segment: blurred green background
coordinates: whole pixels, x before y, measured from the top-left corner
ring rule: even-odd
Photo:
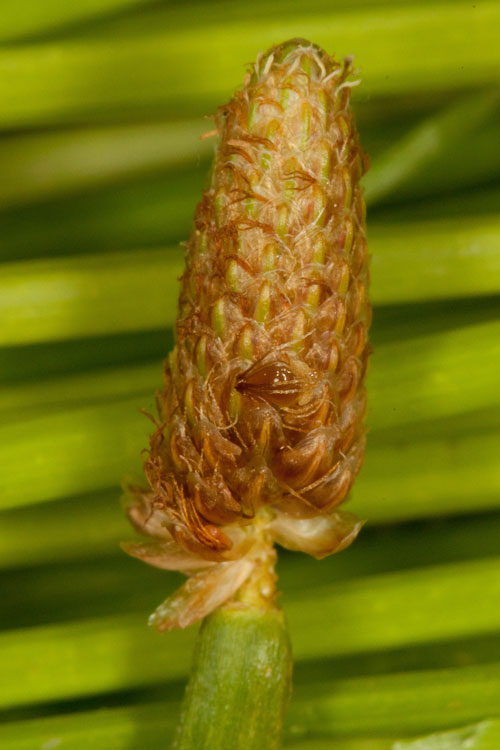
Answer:
[[[500,5],[496,1],[364,0],[256,1],[155,0],[5,0],[0,3],[0,553],[1,611],[0,747],[10,750],[44,749],[140,750],[168,746],[191,657],[194,629],[161,636],[147,630],[146,615],[180,582],[178,576],[148,568],[120,553],[119,542],[131,537],[119,503],[121,478],[139,473],[150,424],[140,410],[154,410],[154,391],[161,383],[161,361],[171,346],[183,247],[208,171],[214,141],[198,138],[213,127],[209,115],[230,96],[259,51],[293,36],[308,37],[339,57],[353,53],[362,83],[355,91],[353,104],[363,144],[373,165],[365,180],[374,308],[369,386],[369,440],[365,465],[349,507],[369,520],[359,540],[345,553],[319,563],[299,554],[280,553],[279,574],[296,657],[295,691],[288,715],[286,746],[304,750],[497,750],[500,746],[500,86]]]

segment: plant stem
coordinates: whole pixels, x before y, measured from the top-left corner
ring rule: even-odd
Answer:
[[[195,651],[193,674],[187,689],[179,727],[174,744],[175,750],[225,750],[229,748],[233,750],[274,750],[280,747],[284,711],[289,698],[292,661],[290,646],[283,613],[275,608],[267,609],[251,604],[242,606],[225,606],[205,620],[199,633]]]

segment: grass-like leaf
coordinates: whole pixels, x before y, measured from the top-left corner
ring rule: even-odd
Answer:
[[[499,404],[495,398],[496,370],[500,363],[500,325],[496,321],[462,327],[432,334],[417,335],[419,324],[416,320],[411,339],[388,342],[377,346],[370,374],[370,387],[374,397],[369,412],[368,421],[372,429],[380,430],[435,418],[452,416]],[[0,412],[6,420],[16,421],[73,407],[118,401],[122,398],[141,397],[147,399],[162,383],[162,366],[160,360],[136,365],[98,369],[86,373],[54,377],[36,382],[29,381],[0,387]],[[399,362],[397,382],[390,382],[389,374],[394,361]]]
[[[493,322],[381,346],[372,366],[372,387],[374,405],[368,418],[373,432],[365,469],[353,493],[360,511],[372,518],[417,517],[428,512],[437,513],[463,507],[459,498],[469,498],[467,507],[486,507],[495,500],[499,480],[495,446],[498,438],[497,412],[486,409],[498,405],[495,395],[496,362],[498,358],[499,323]],[[155,413],[153,389],[160,385],[161,365],[157,364],[74,377],[40,386],[6,386],[4,399],[6,419],[0,429],[0,454],[6,468],[1,477],[2,495],[1,507],[6,508],[117,486],[124,473],[140,470],[140,449],[145,446],[152,424],[139,412],[142,406]],[[7,408],[11,400],[26,415],[24,420],[14,420]],[[401,361],[399,382],[389,386],[391,367]],[[479,500],[471,490],[482,487]],[[433,417],[441,419],[425,425]],[[29,464],[23,458],[31,455]]]
[[[388,740],[372,740],[383,735],[395,738],[441,729],[494,716],[498,709],[497,697],[500,686],[500,668],[497,663],[485,666],[388,675],[369,678],[344,679],[333,682],[301,686],[293,698],[287,718],[286,734],[289,743],[305,737],[309,743],[314,737],[350,738],[365,737],[365,742],[339,743],[339,748],[375,750],[390,748]],[[178,704],[161,702],[106,711],[78,714],[7,725],[1,730],[0,737],[6,750],[22,750],[31,746],[27,742],[41,744],[55,737],[68,739],[73,750],[78,750],[90,737],[96,750],[153,748],[172,735]],[[431,750],[461,750],[468,746],[436,745]],[[489,731],[493,737],[499,735],[495,721]],[[485,745],[484,750],[493,750],[493,746]],[[483,750],[482,745],[469,746]]]
[[[500,609],[496,603],[500,597],[500,562],[498,558],[479,560],[378,575],[289,593],[286,603],[295,660],[300,661],[375,652],[389,647],[398,648],[496,633],[500,625]],[[112,616],[3,632],[0,636],[0,651],[3,667],[3,678],[0,690],[0,706],[7,707],[33,702],[52,701],[120,690],[130,690],[176,680],[186,675],[190,661],[190,649],[194,641],[194,630],[178,631],[161,640],[157,633],[146,628],[144,616],[133,614]],[[500,672],[497,665],[491,673],[495,690],[499,689]],[[457,722],[482,718],[475,708],[475,715],[457,716]],[[415,726],[414,732],[428,728]],[[322,601],[321,609],[314,603]]]
[[[311,7],[280,19],[278,28],[275,18],[247,16],[246,20],[212,23],[208,34],[203,24],[179,25],[174,36],[168,30],[168,15],[160,27],[154,17],[147,31],[100,38],[85,37],[40,45],[8,48],[0,52],[0,96],[2,103],[0,126],[6,128],[123,117],[139,111],[143,114],[181,108],[184,112],[202,114],[209,112],[228,97],[240,80],[242,68],[262,50],[276,43],[276,36],[285,39],[299,36],[315,39],[317,43],[340,56],[354,54],[362,75],[364,96],[439,91],[496,82],[500,68],[496,31],[500,18],[500,11],[496,2],[480,2],[475,9],[462,0],[454,3],[441,3],[430,12],[426,6],[408,5],[337,11]],[[464,44],[463,29],[467,29],[469,44]],[[421,49],[425,38],[425,55]]]
[[[96,187],[121,180],[150,173],[159,173],[167,167],[178,168],[207,156],[212,152],[212,143],[208,140],[200,140],[200,135],[207,131],[209,123],[201,119],[194,121],[163,121],[138,125],[123,125],[119,127],[96,129],[84,129],[64,132],[25,134],[4,138],[0,145],[0,158],[6,172],[12,175],[11,179],[0,187],[0,209],[6,208]]]
[[[365,179],[365,193],[368,204],[373,205],[395,196],[398,200],[418,197],[435,193],[439,194],[451,188],[456,189],[464,184],[476,182],[480,173],[484,180],[490,175],[496,175],[500,166],[500,152],[497,152],[498,120],[500,113],[500,92],[488,90],[461,98],[438,114],[421,123],[376,159]],[[462,158],[456,159],[456,153],[462,153]]]
[[[11,263],[4,266],[0,286],[0,311],[4,317],[0,340],[0,345],[15,345],[158,328],[172,324],[176,313],[179,275],[183,272],[182,250],[173,248],[168,250],[147,250]],[[372,226],[371,245],[374,255],[373,272],[373,299],[376,304],[383,304],[451,298],[463,295],[495,294],[499,292],[500,218],[493,216],[459,221],[438,220],[389,226]]]
[[[36,0],[22,0],[14,5],[6,4],[2,11],[0,26],[0,41],[9,41],[31,35],[36,35],[84,22],[105,16],[132,7],[150,4],[151,0],[80,0],[76,3],[61,3],[57,0],[44,0],[43,4]]]

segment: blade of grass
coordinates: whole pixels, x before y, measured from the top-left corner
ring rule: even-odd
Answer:
[[[409,341],[401,340],[379,345],[374,355],[368,383],[371,396],[367,421],[372,429],[384,429],[425,420],[455,415],[488,407],[500,406],[500,394],[496,391],[497,371],[500,367],[500,322],[490,322],[472,325],[423,336],[413,336]],[[84,406],[138,396],[147,397],[162,385],[162,366],[160,361],[154,361],[31,382],[0,386],[0,413],[3,419],[18,421],[76,405]],[[398,362],[397,382],[389,377],[394,362]]]
[[[372,433],[365,468],[355,488],[353,510],[372,519],[405,519],[450,512],[456,513],[498,507],[500,472],[498,461],[498,409],[419,424]],[[2,509],[96,491],[118,485],[126,473],[141,474],[140,450],[146,445],[151,426],[140,410],[141,406],[154,413],[154,399],[152,393],[147,396],[104,404],[70,409],[16,423],[0,425],[0,456],[4,470],[0,478]]]
[[[372,255],[372,298],[375,304],[390,304],[498,293],[496,286],[487,276],[491,273],[500,279],[500,230],[499,222],[494,214],[456,219],[415,220],[402,223],[370,223],[369,242]]]
[[[8,314],[0,343],[13,344],[63,339],[160,327],[174,320],[177,308],[178,280],[183,270],[182,252],[175,250],[147,250],[136,253],[119,253],[10,264],[4,265],[1,295],[1,313]]]
[[[76,697],[162,684],[184,678],[188,672],[196,633],[194,629],[172,631],[168,638],[160,641],[158,634],[147,627],[147,616],[120,615],[108,618],[99,618],[75,622],[9,631],[0,633],[0,650],[7,660],[0,690],[0,707],[4,708],[54,700],[65,700]]]
[[[0,289],[0,310],[4,316],[0,344],[6,346],[163,327],[173,322],[176,311],[178,278],[183,268],[182,252],[177,249],[102,254],[4,264]],[[500,218],[493,216],[450,221],[409,222],[399,225],[372,225],[370,243],[373,260],[372,298],[375,304],[383,304],[498,293],[500,273]]]
[[[331,734],[337,736],[365,735],[370,736],[389,734],[394,736],[446,729],[468,722],[480,721],[498,715],[498,697],[500,693],[500,671],[498,663],[457,669],[415,672],[367,678],[348,679],[317,685],[316,691],[307,686],[298,688],[288,716],[289,735],[306,737]]]
[[[140,411],[141,407],[147,407],[150,413],[154,412],[154,397],[151,392],[149,399],[139,397],[105,405],[72,409],[24,422],[0,426],[4,433],[0,438],[1,463],[6,468],[0,477],[0,486],[4,507],[28,504],[45,499],[56,499],[71,495],[88,493],[117,486],[127,472],[142,473],[140,452],[145,445],[148,421]],[[11,445],[4,443],[5,439],[12,440]]]
[[[155,750],[159,741],[172,736],[175,723],[176,704],[149,703],[148,704],[90,711],[6,724],[0,730],[0,736],[5,750],[30,750],[36,746],[42,747],[53,738],[60,738],[62,746],[66,744],[74,750],[87,750],[90,741],[96,750]],[[500,733],[500,719],[491,719],[463,729],[423,738],[395,742],[393,738],[362,737],[358,736],[350,737],[301,740],[294,738],[293,717],[289,717],[290,726],[286,746],[298,750],[497,750],[497,744]],[[385,710],[390,708],[395,696],[393,691],[385,696]],[[462,693],[467,696],[473,691],[473,685],[465,685]],[[297,704],[299,712],[303,705],[298,701],[293,703],[290,712],[294,711]],[[357,714],[361,711],[363,704],[356,701]],[[450,707],[444,717],[449,722]],[[343,711],[339,705],[339,715],[343,719]],[[361,688],[357,697],[363,699]],[[399,702],[398,709],[405,698]]]
[[[87,750],[90,745],[95,750],[156,750],[159,744],[163,745],[173,737],[178,704],[153,703],[119,708],[104,708],[97,711],[90,711],[19,722],[11,722],[0,727],[0,739],[4,750],[31,750],[35,747],[51,747],[47,744],[55,738],[59,739],[62,747],[71,747],[71,750]],[[360,738],[336,740],[331,738],[324,740],[289,741],[284,747],[296,750],[392,750],[393,739],[374,739]]]
[[[498,557],[356,579],[288,595],[286,605],[295,657],[299,661],[375,652],[387,647],[396,648],[497,633],[500,622],[500,561]],[[4,707],[156,685],[179,679],[187,673],[194,635],[193,629],[175,631],[161,642],[158,635],[145,627],[145,618],[133,614],[110,617],[9,631],[0,633],[0,651],[3,667],[3,679],[0,688],[0,705]],[[456,723],[482,718],[484,716],[457,716]],[[414,731],[425,731],[427,726],[415,726]],[[500,679],[500,667],[496,665],[496,680]],[[356,723],[354,713],[349,720]]]
[[[500,465],[498,461],[498,431],[499,414],[497,409],[453,418],[435,420],[396,429],[371,433],[364,467],[353,491],[350,509],[361,517],[386,522],[394,522],[411,518],[482,511],[498,506],[500,483]]]
[[[0,565],[5,567],[26,566],[65,560],[116,554],[120,541],[129,538],[131,532],[130,527],[118,505],[119,491],[115,488],[92,495],[68,498],[45,504],[16,508],[0,513]]]
[[[210,123],[202,119],[194,121],[164,122],[120,125],[111,128],[91,129],[16,135],[0,139],[0,162],[10,178],[0,186],[0,210],[24,203],[66,194],[70,191],[88,189],[138,175],[159,172],[167,167],[181,167],[211,155],[213,144],[209,139],[200,140],[200,136],[210,129]]]
[[[429,643],[487,633],[496,634],[500,623],[500,611],[495,603],[496,591],[500,589],[498,557],[485,560],[477,560],[399,572],[395,572],[306,589],[283,597],[294,645],[294,651],[298,659],[323,659],[326,655],[337,656],[349,653],[365,653],[386,648],[399,648],[410,644]],[[474,601],[474,609],[471,613],[470,601]]]
[[[433,335],[442,335],[457,329],[498,320],[499,297],[494,296],[459,298],[451,300],[437,300],[419,304],[411,303],[400,305],[386,305],[377,307],[370,331],[370,338],[375,354],[384,346],[400,341],[407,341]],[[30,352],[31,347],[21,348],[16,350]],[[17,377],[22,377],[21,371]]]
[[[81,0],[77,3],[62,3],[58,0],[44,0],[43,4],[35,0],[22,0],[14,5],[8,3],[3,5],[0,23],[0,41],[9,41],[29,35],[38,34],[62,27],[101,17],[127,8],[151,5],[151,0]]]
[[[468,216],[481,217],[495,212],[500,202],[500,187],[496,184],[477,187],[474,191],[461,189],[451,194],[441,194],[439,200],[432,200],[428,198],[424,200],[416,200],[406,203],[375,208],[371,221],[384,224],[399,224],[406,221],[446,219],[461,219]]]
[[[478,179],[486,179],[497,177],[500,166],[500,130],[498,123],[500,116],[500,96],[498,91],[487,91],[473,94],[459,100],[417,126],[372,162],[371,167],[364,180],[366,201],[372,206],[389,198],[397,200],[419,197],[430,194],[441,194],[447,190],[473,183]],[[485,138],[484,129],[491,133],[491,138]]]
[[[447,640],[429,644],[410,645],[406,647],[330,658],[321,657],[312,661],[298,662],[295,666],[295,684],[313,683],[331,677],[336,679],[374,676],[396,673],[403,673],[416,671],[458,668],[465,666],[498,663],[500,656],[500,646],[496,634],[493,635],[454,640]],[[147,695],[154,696],[154,690],[150,690]]]
[[[46,256],[67,255],[102,251],[134,249],[138,247],[158,247],[170,242],[174,243],[187,237],[195,206],[205,184],[208,165],[203,162],[198,167],[172,171],[144,180],[117,184],[107,188],[45,202],[39,205],[17,207],[0,213],[1,236],[0,241],[1,254],[5,261]]]
[[[349,738],[340,740],[332,739],[319,739],[307,740],[304,742],[291,740],[285,744],[285,748],[290,748],[290,750],[392,750],[393,739],[375,738]]]
[[[56,521],[55,530],[50,523],[53,516],[39,517],[39,527],[27,538],[22,532],[15,537],[19,569],[11,569],[15,562],[1,546],[13,528],[2,515],[0,530],[1,565],[7,570],[0,571],[0,587],[6,605],[1,624],[3,629],[134,611],[143,613],[153,610],[159,601],[178,585],[180,577],[149,567],[141,566],[121,553],[118,543],[133,536],[124,521],[119,525],[120,515],[116,497],[110,497],[101,515],[90,505],[89,515],[99,527],[108,511],[114,513],[108,535],[108,545],[101,556],[93,541],[98,529],[92,529],[86,546],[82,543],[87,536],[86,524],[90,526],[90,519],[84,519],[80,537],[72,528],[78,524],[82,514],[77,503],[69,499],[66,511],[66,527]],[[313,580],[315,586],[381,573],[493,556],[497,554],[500,529],[500,515],[488,515],[435,523],[416,523],[387,528],[367,527],[357,542],[341,555],[336,555],[319,562],[309,557],[293,555],[280,548],[278,568],[279,586],[287,595],[307,589]],[[30,546],[42,537],[48,546],[44,557],[37,546],[33,552]],[[67,547],[58,550],[58,534],[68,538]],[[494,649],[488,645],[488,659],[496,658]],[[69,547],[75,538],[76,551]],[[67,509],[74,509],[73,519]],[[500,659],[500,642],[497,651]]]
[[[66,375],[90,373],[96,370],[162,360],[173,345],[173,330],[149,330],[76,340],[67,340],[16,347],[0,347],[0,386],[18,384],[21,389],[29,380],[35,388],[36,382],[62,377]],[[378,307],[370,332],[370,338],[376,353],[385,345],[400,340],[408,340],[437,333],[444,333],[461,327],[472,326],[496,320],[498,310],[498,297],[478,297],[458,300],[443,300],[420,304],[416,316],[414,304]]]
[[[212,110],[232,92],[240,75],[239,70],[261,50],[276,43],[276,19],[262,17],[255,19],[249,11],[246,21],[213,24],[208,35],[205,27],[189,24],[172,35],[167,24],[142,35],[77,40],[34,46],[5,49],[0,53],[0,96],[2,103],[0,126],[11,128],[21,126],[126,116],[139,111],[142,117],[152,112],[178,111],[203,114]],[[314,3],[305,14],[280,18],[279,35],[282,39],[300,36],[310,38],[340,56],[354,53],[363,78],[364,96],[415,91],[436,91],[497,82],[500,68],[496,31],[500,18],[500,10],[496,2],[482,2],[473,7],[467,1],[435,4],[431,14],[426,6],[398,6],[315,13]],[[421,54],[423,42],[427,53]],[[463,41],[467,28],[467,45]]]
[[[146,399],[162,386],[162,361],[156,360],[152,362],[135,364],[125,367],[107,368],[86,373],[70,375],[14,385],[0,387],[0,412],[2,419],[17,421],[30,418],[40,413],[48,413],[62,410],[75,405],[91,405],[95,403],[108,403],[125,398],[129,399],[138,395]]]
[[[17,382],[20,387],[29,380],[34,387],[37,380],[47,383],[52,378],[90,374],[96,370],[115,367],[119,368],[132,364],[160,362],[173,347],[173,333],[171,329],[161,330],[143,331],[131,334],[119,334],[101,337],[90,337],[78,340],[66,340],[19,347],[0,347],[0,385],[12,385]],[[492,317],[486,308],[478,321]],[[476,309],[481,307],[480,303]]]
[[[201,159],[210,157],[214,147],[214,139],[199,139],[211,126],[206,117],[193,120],[158,121],[97,128],[74,128],[48,132],[22,133],[4,137],[0,144],[0,161],[11,178],[0,186],[0,210],[98,187],[131,177],[160,172],[166,168],[199,163]],[[414,126],[408,133],[404,122],[383,122],[376,127],[361,123],[360,128],[363,142],[376,142],[380,129],[386,138],[389,130],[391,144],[381,155],[368,146],[372,164],[369,172],[364,179],[366,200],[374,206],[389,195],[399,200],[448,190],[496,177],[500,164],[499,128],[500,92],[489,90],[463,97]],[[177,183],[178,170],[171,178]]]
[[[96,28],[91,30],[90,36],[108,36],[114,34],[129,36],[139,33],[151,33],[154,29],[168,27],[175,31],[190,26],[202,26],[208,29],[221,22],[237,22],[244,24],[250,16],[248,5],[240,0],[220,0],[216,3],[207,4],[205,0],[190,0],[189,4],[169,3],[146,9],[138,16],[124,16],[104,21]],[[304,7],[300,0],[277,0],[271,5],[265,0],[256,0],[250,15],[269,20],[273,19],[281,21],[285,13],[289,16],[303,16]],[[334,6],[339,13],[355,9],[363,11],[377,5],[377,0],[339,0]],[[327,0],[314,0],[310,8],[316,13],[323,13],[331,11],[331,2]],[[387,0],[386,5],[401,6],[405,4],[405,0]],[[423,0],[429,6],[431,1]]]
[[[159,602],[181,585],[185,579],[180,575],[165,575],[163,571],[149,569],[128,560],[120,550],[117,542],[111,551],[115,556],[72,562],[67,561],[62,565],[48,565],[10,570],[1,576],[3,607],[1,630],[57,623],[72,620],[134,612],[144,614],[153,611]],[[126,529],[120,539],[128,539],[132,535]]]
[[[451,330],[380,345],[374,352],[368,383],[370,398],[368,413],[368,424],[373,429],[384,429],[431,419],[449,416],[496,405],[497,361],[500,368],[500,320]],[[490,367],[492,371],[490,378],[485,373]],[[480,397],[476,391],[485,389]]]

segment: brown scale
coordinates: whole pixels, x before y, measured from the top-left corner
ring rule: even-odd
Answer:
[[[238,391],[255,397],[259,397],[278,406],[290,406],[296,403],[303,391],[303,384],[284,362],[259,360],[237,377],[235,386]]]

